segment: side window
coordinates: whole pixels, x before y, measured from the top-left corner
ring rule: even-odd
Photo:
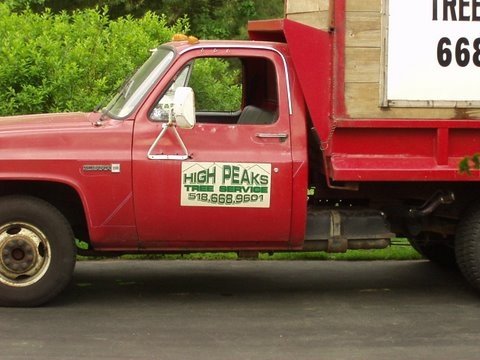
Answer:
[[[152,120],[168,121],[170,107],[176,89],[180,86],[187,86],[192,88],[195,94],[196,116],[198,123],[232,124],[245,125],[252,124],[261,125],[274,123],[278,117],[278,108],[277,79],[274,65],[269,59],[258,57],[202,57],[194,60],[181,70],[172,84],[159,101],[150,116]]]
[[[233,112],[240,111],[242,106],[242,64],[239,58],[200,58],[195,60],[190,78],[189,85],[195,91],[196,106],[196,110],[200,112]]]

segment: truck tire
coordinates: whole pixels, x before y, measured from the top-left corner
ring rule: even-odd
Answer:
[[[469,283],[477,290],[480,291],[480,205],[477,204],[466,211],[464,215],[461,219],[457,227],[456,241],[455,246],[457,262],[460,270]]]
[[[0,306],[37,306],[45,303],[60,293],[67,285],[71,279],[75,263],[76,249],[72,229],[63,215],[52,205],[38,198],[18,195],[0,198]]]
[[[432,239],[433,234],[428,237],[424,233],[424,236],[420,236],[415,238],[408,239],[412,247],[425,258],[439,265],[450,268],[456,268],[457,266],[456,258],[455,253],[454,243],[453,239],[449,238],[445,239]]]

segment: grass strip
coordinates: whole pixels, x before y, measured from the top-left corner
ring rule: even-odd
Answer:
[[[422,259],[421,255],[411,247],[406,239],[395,239],[393,245],[385,249],[375,250],[350,250],[345,253],[307,252],[274,252],[273,254],[265,253],[260,253],[257,259],[266,261],[285,260],[324,260],[333,261],[337,260],[346,261],[364,261],[387,260],[417,260]],[[233,252],[222,252],[218,253],[206,252],[204,253],[176,254],[133,254],[123,255],[119,257],[120,259],[135,260],[235,260],[239,259],[237,253]],[[78,256],[78,260],[100,259],[97,257],[88,257]]]

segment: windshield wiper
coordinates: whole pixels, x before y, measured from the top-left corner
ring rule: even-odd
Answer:
[[[105,117],[113,107],[117,104],[118,100],[122,97],[126,99],[131,88],[134,82],[132,77],[137,73],[138,67],[133,71],[132,71],[131,75],[126,78],[111,94],[115,94],[115,97],[112,99],[110,95],[106,97],[98,104],[94,107],[94,112],[101,111],[101,115],[100,120],[105,120]],[[109,106],[103,106],[106,99],[111,99]]]

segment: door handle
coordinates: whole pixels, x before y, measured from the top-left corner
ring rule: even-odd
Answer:
[[[283,142],[284,141],[288,138],[288,134],[282,133],[258,133],[257,132],[256,137],[264,139],[273,139],[277,138],[281,141]]]

